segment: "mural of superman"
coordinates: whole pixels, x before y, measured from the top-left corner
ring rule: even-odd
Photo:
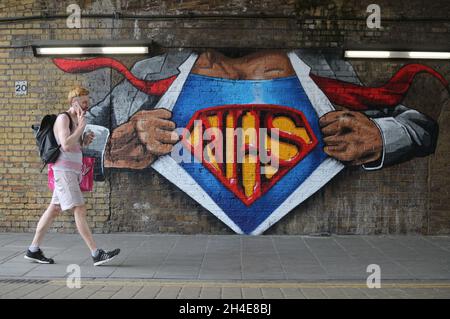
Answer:
[[[367,87],[361,84],[351,64],[337,56],[325,59],[322,55],[306,50],[283,51],[277,50],[260,51],[237,58],[230,58],[215,50],[196,52],[181,50],[139,61],[129,70],[117,60],[109,58],[96,58],[84,60],[54,59],[55,65],[65,72],[74,73],[92,72],[101,68],[113,68],[126,77],[101,101],[92,107],[87,115],[88,123],[105,128],[109,133],[89,151],[99,159],[97,176],[101,179],[105,168],[141,169],[151,166],[238,233],[260,234],[328,182],[346,165],[362,165],[365,170],[374,170],[403,162],[417,156],[426,156],[434,152],[438,136],[438,124],[428,116],[401,104],[416,74],[427,73],[437,78],[446,87],[448,82],[430,67],[420,64],[405,65],[382,87]],[[275,127],[280,129],[280,168],[270,173],[260,174],[259,165],[219,163],[212,158],[202,163],[176,163],[170,156],[173,146],[180,142],[175,127],[185,127],[192,131],[192,119],[200,119],[204,125],[222,130],[228,127]]]

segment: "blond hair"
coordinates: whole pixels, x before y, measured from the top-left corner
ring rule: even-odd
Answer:
[[[89,90],[86,89],[86,88],[79,86],[77,86],[70,90],[70,91],[68,95],[68,103],[71,104],[73,98],[82,96],[86,96],[89,95]]]

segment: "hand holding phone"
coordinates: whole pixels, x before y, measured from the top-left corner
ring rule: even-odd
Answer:
[[[77,115],[77,117],[79,117],[83,115],[84,115],[85,111],[84,113],[83,109],[80,104],[78,100],[74,100],[73,103],[75,111]]]

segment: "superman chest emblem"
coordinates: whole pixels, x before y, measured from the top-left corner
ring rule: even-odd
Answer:
[[[291,108],[277,105],[265,104],[246,104],[244,105],[226,105],[207,108],[196,111],[187,125],[183,135],[183,144],[203,166],[209,170],[219,181],[241,201],[248,206],[261,197],[293,167],[313,150],[319,141],[301,111]]]
[[[269,80],[232,80],[189,74],[180,91],[174,91],[173,96],[176,101],[172,110],[172,119],[182,131],[183,139],[176,146],[177,151],[169,157],[161,159],[152,166],[159,172],[236,232],[248,234],[259,234],[269,227],[317,190],[341,169],[329,167],[328,158],[322,149],[323,143],[318,121],[318,115],[299,80],[296,76]],[[241,135],[235,133],[240,130]]]

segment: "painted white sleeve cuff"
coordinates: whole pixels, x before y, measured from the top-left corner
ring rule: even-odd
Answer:
[[[367,170],[376,170],[395,162],[397,158],[403,154],[405,150],[409,149],[412,143],[411,139],[406,128],[393,117],[386,117],[371,119],[377,126],[381,133],[383,144],[382,156],[381,159],[372,163],[364,164],[363,168]]]

